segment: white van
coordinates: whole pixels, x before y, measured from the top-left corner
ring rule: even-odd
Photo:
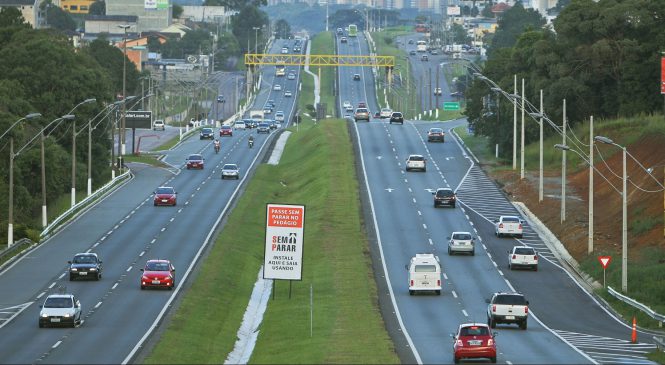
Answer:
[[[243,121],[236,121],[234,124],[234,129],[246,129],[246,123]]]
[[[440,296],[442,287],[441,274],[441,268],[439,263],[434,254],[426,253],[420,253],[411,259],[410,264],[406,266],[409,273],[409,294],[413,296],[416,291],[433,291]]]

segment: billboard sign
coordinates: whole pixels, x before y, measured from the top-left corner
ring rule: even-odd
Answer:
[[[661,57],[661,94],[665,94],[665,57]]]
[[[447,9],[447,15],[454,15],[458,16],[461,15],[461,8],[458,6],[454,5],[452,6],[448,6]]]
[[[152,111],[125,111],[125,128],[152,129]]]
[[[148,10],[152,10],[157,9],[157,4],[156,0],[144,0],[144,9]]]
[[[302,280],[302,260],[303,254],[305,206],[301,205],[273,204],[267,204],[266,219],[264,262],[263,279],[291,280]]]
[[[169,0],[156,0],[156,8],[159,9],[168,9],[169,7]]]

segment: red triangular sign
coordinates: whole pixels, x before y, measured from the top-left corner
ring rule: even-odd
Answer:
[[[611,261],[612,256],[598,256],[598,260],[599,260],[603,269],[607,269],[608,266]]]

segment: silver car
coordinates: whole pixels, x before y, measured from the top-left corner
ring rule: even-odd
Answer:
[[[82,323],[82,313],[80,301],[72,294],[52,294],[47,297],[43,305],[40,306],[41,309],[39,315],[39,327],[52,326],[52,325],[77,327],[76,326]]]
[[[448,254],[451,255],[458,252],[465,253],[470,253],[472,256],[475,255],[475,238],[468,232],[453,232],[449,238],[448,236]]]
[[[225,164],[222,169],[222,172],[221,179],[231,178],[232,179],[239,179],[239,170],[237,165],[235,164]]]
[[[426,159],[421,155],[417,155],[413,154],[408,157],[406,161],[406,170],[407,172],[413,170],[420,170],[424,172],[426,172]]]

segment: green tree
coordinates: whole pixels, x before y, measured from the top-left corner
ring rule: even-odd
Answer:
[[[524,32],[531,29],[540,29],[546,22],[539,12],[533,9],[525,9],[521,2],[517,2],[514,6],[504,12],[502,16],[498,20],[498,27],[491,46],[492,49],[506,47],[512,47],[516,42],[518,37]]]
[[[292,34],[291,33],[291,29],[290,25],[287,21],[283,19],[279,19],[275,24],[275,30],[276,38],[288,39]]]
[[[179,19],[181,16],[184,10],[184,9],[181,5],[177,4],[173,4],[172,13],[172,17],[176,19]]]
[[[267,5],[267,0],[205,0],[204,3],[205,6],[223,6],[231,10],[240,11],[247,7],[253,7],[258,9],[259,7]]]
[[[48,3],[44,3],[46,8],[46,19],[49,26],[55,29],[66,31],[74,31],[76,28],[76,23],[69,13],[66,12],[59,7],[49,2]]]
[[[109,44],[109,42],[103,35],[88,44],[83,50],[91,57],[96,60],[99,65],[107,71],[115,94],[122,94],[123,76],[123,49]],[[126,59],[124,67],[126,67],[126,88],[128,94],[132,94],[139,88],[139,80],[140,74],[135,64],[128,59]]]
[[[260,42],[263,37],[263,26],[267,24],[269,20],[266,13],[253,6],[247,6],[243,8],[236,14],[232,16],[232,31],[244,52],[254,51],[254,49],[261,50]],[[254,45],[258,41],[260,45]],[[256,32],[254,27],[259,28]]]
[[[5,7],[0,9],[0,28],[15,26],[24,26],[27,24],[21,13],[17,8],[13,7]]]
[[[90,6],[89,10],[89,14],[94,15],[106,15],[106,6],[105,1],[101,0],[98,0],[93,3]]]

